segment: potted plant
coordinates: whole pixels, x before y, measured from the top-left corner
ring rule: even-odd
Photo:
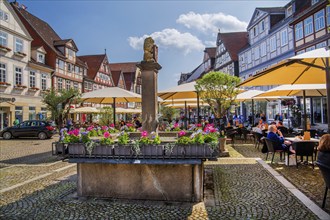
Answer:
[[[178,138],[174,146],[168,145],[171,148],[167,147],[165,150],[165,154],[166,156],[183,157],[185,153],[185,145],[187,145],[191,143],[191,141],[190,137],[187,137],[185,131],[181,130],[178,134]]]
[[[93,155],[98,156],[112,156],[113,154],[113,147],[114,141],[111,136],[109,132],[107,131],[105,132],[104,132],[103,136],[100,140],[99,144],[95,146],[93,153]]]
[[[138,143],[141,150],[142,155],[145,157],[152,157],[163,156],[163,146],[161,145],[161,141],[159,137],[155,132],[151,132],[150,135],[150,137],[148,137],[148,133],[147,131],[143,131],[142,133],[141,131],[141,136],[139,140],[137,140]]]
[[[119,134],[118,139],[118,144],[114,146],[114,153],[116,156],[123,157],[131,156],[132,152],[131,147],[131,145],[129,145],[129,141],[130,142],[128,134],[125,132],[123,131]]]
[[[85,156],[86,151],[85,147],[85,143],[89,142],[90,140],[88,136],[88,132],[87,132],[80,134],[80,131],[77,129],[75,129],[71,131],[67,131],[67,129],[63,129],[65,130],[62,130],[63,137],[61,137],[61,142],[64,143],[68,144],[68,151],[69,155],[76,156]]]

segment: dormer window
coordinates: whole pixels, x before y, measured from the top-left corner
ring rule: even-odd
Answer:
[[[291,16],[293,12],[292,5],[290,6],[286,9],[287,15],[287,17]]]
[[[45,54],[38,52],[37,53],[37,62],[42,63],[44,64],[45,62]]]
[[[67,49],[68,53],[68,59],[73,60],[75,56],[75,52],[73,50],[69,49]]]

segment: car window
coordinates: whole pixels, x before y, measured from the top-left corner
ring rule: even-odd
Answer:
[[[40,120],[39,125],[40,126],[45,126],[45,122],[41,122]]]
[[[31,122],[29,121],[24,121],[26,122],[22,122],[20,125],[20,127],[29,127]]]
[[[32,121],[30,126],[37,126],[38,124],[38,122],[34,121]]]

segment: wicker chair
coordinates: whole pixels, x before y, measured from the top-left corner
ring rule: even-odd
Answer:
[[[284,150],[275,150],[276,146],[280,143],[278,143],[268,138],[265,138],[265,140],[267,147],[268,151],[266,157],[266,161],[268,157],[269,152],[270,153],[274,154],[272,155],[272,159],[271,163],[273,163],[274,156],[276,152],[280,153],[280,160],[282,160],[282,153],[286,153],[285,152]]]
[[[312,159],[312,163],[313,167],[314,170],[314,159],[315,143],[313,142],[303,141],[299,141],[301,142],[295,142],[293,145],[294,150],[295,148],[295,153],[296,161],[298,161],[297,159],[297,156],[302,156],[300,157],[306,156],[307,158],[306,157],[307,162],[308,160],[309,155]],[[297,169],[298,167],[298,162],[296,163]]]

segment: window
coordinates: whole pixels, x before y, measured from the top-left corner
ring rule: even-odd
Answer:
[[[2,63],[0,63],[0,82],[6,82],[6,64]]]
[[[259,51],[259,46],[256,46],[254,49],[254,56],[255,60],[259,59],[260,56]]]
[[[247,54],[247,63],[251,63],[252,62],[251,55],[251,51],[248,51]]]
[[[58,68],[63,69],[64,69],[64,61],[63,61],[59,59],[58,62]]]
[[[259,26],[260,32],[261,34],[265,29],[265,22],[263,21],[262,20],[259,24],[260,28]]]
[[[257,36],[258,32],[257,27],[256,25],[253,29],[253,36]]]
[[[306,52],[304,51],[306,50],[301,50],[297,52],[296,55],[298,55]]]
[[[23,40],[18,38],[15,38],[15,52],[23,52]]]
[[[78,74],[80,73],[80,68],[77,66],[75,66],[75,73]]]
[[[0,20],[2,20],[8,22],[9,21],[9,17],[8,13],[7,13],[2,10],[0,10]]]
[[[68,53],[68,58],[72,60],[73,59],[75,54],[73,50],[69,49],[67,49]]]
[[[66,90],[70,90],[71,88],[71,81],[67,80],[66,81]]]
[[[316,44],[316,49],[326,47],[327,43],[326,45],[326,41]]]
[[[74,82],[74,89],[78,90],[79,88],[79,86],[77,82]]]
[[[313,20],[312,16],[309,17],[304,20],[304,26],[305,36],[307,36],[313,33]]]
[[[283,29],[285,30],[281,31],[281,46],[287,45],[288,43],[288,38],[287,29]]]
[[[36,120],[36,107],[33,106],[29,106],[29,120]],[[32,126],[36,126],[36,124],[32,124],[34,122],[31,122],[31,127]]]
[[[306,48],[306,52],[310,51],[315,50],[315,46],[311,46],[311,47]]]
[[[57,87],[58,91],[61,91],[63,88],[63,79],[62,78],[58,78],[57,81]]]
[[[298,23],[297,23],[295,27],[295,36],[296,40],[299,40],[303,38],[303,27],[302,22]]]
[[[39,63],[43,63],[44,65],[45,61],[45,54],[41,53],[37,53],[37,60]]]
[[[42,90],[46,90],[47,88],[47,75],[46,74],[42,74],[41,77],[41,88]]]
[[[22,85],[22,68],[16,67],[15,68],[15,85]]]
[[[292,5],[288,7],[286,11],[287,13],[287,17],[291,16],[293,12],[292,7]]]
[[[330,26],[330,6],[328,6],[326,7],[327,21],[327,26]]]
[[[23,119],[23,107],[21,106],[15,106],[15,119],[16,117],[19,121],[20,123]]]
[[[7,33],[5,33],[1,31],[0,32],[0,45],[6,47],[7,47],[7,41],[8,37]]]
[[[276,36],[274,36],[270,38],[270,51],[272,52],[276,50]]]
[[[261,44],[260,48],[261,56],[262,57],[266,56],[266,42],[264,42],[262,43]]]
[[[322,8],[322,10],[316,13],[315,13],[314,17],[315,15],[315,31],[319,31],[319,30],[324,28],[325,26],[324,14],[324,10]]]
[[[36,87],[36,81],[35,77],[36,79],[35,72],[34,71],[30,71],[29,80],[29,86],[30,88],[34,87],[32,88]]]
[[[312,5],[313,5],[319,2],[319,0],[312,0]]]
[[[72,72],[73,68],[73,65],[71,63],[67,63],[67,70],[70,72]]]

